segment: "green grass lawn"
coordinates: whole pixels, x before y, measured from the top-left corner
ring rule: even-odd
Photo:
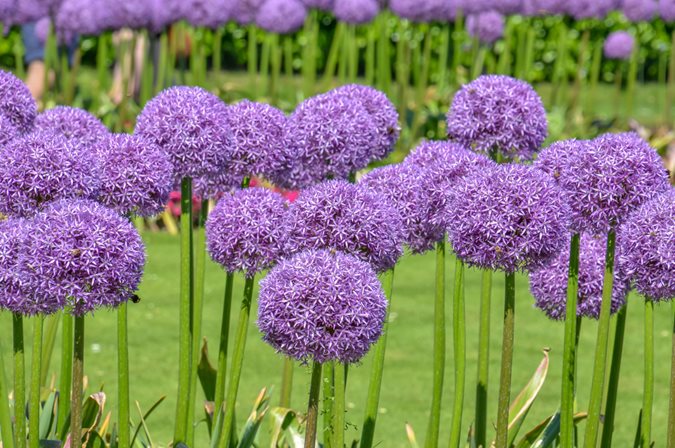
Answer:
[[[432,337],[434,256],[429,254],[424,256],[406,256],[397,269],[380,412],[376,435],[380,447],[407,447],[405,424],[411,423],[420,441],[424,439],[431,395]],[[168,397],[148,422],[156,446],[167,446],[172,437],[177,382],[178,272],[179,240],[166,234],[145,234],[148,256],[147,270],[139,293],[142,301],[129,307],[132,407],[136,399],[145,410],[163,394]],[[563,325],[549,320],[533,306],[526,277],[520,275],[517,280],[516,333],[513,384],[513,395],[525,384],[542,358],[542,349],[550,348],[551,364],[547,381],[525,424],[527,429],[556,411],[559,401]],[[613,446],[622,447],[632,444],[642,397],[642,299],[633,295],[630,300]],[[89,393],[103,386],[108,396],[107,409],[114,412],[116,401],[116,314],[103,310],[87,318],[85,372],[89,380]],[[258,392],[264,387],[274,388],[272,402],[276,403],[283,359],[261,341],[253,311],[237,409],[240,422],[245,419]],[[664,445],[666,436],[672,322],[670,305],[656,306],[655,341],[656,357],[653,437],[659,447]],[[480,272],[470,269],[466,276],[467,327],[468,335],[467,389],[464,412],[464,435],[473,418],[474,394],[472,387],[476,374]],[[216,353],[225,276],[218,265],[208,263],[204,317],[204,336],[209,340],[212,354]],[[348,438],[355,438],[360,432],[371,361],[367,356],[362,363],[350,369],[347,396]],[[489,422],[495,422],[500,350],[503,279],[497,276],[493,297],[489,402]],[[579,355],[579,407],[582,411],[587,405],[596,331],[595,323],[584,321],[582,328]],[[441,447],[447,443],[451,415],[453,375],[452,344],[448,341]],[[305,407],[310,372],[308,366],[297,366],[292,407],[301,410]],[[6,366],[10,366],[11,318],[5,313],[0,316],[0,331]],[[232,319],[235,326],[243,282],[237,278]],[[196,447],[208,447],[204,425],[197,428]],[[263,446],[267,446],[269,425],[264,425],[260,437]],[[58,343],[51,367],[52,372],[59,371]],[[452,284],[451,258],[448,262],[448,285]],[[448,302],[448,332],[452,321]],[[30,322],[25,335],[30,341]]]

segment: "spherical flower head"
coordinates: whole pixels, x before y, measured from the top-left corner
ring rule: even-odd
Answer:
[[[241,25],[246,25],[252,23],[255,19],[258,10],[265,0],[234,0],[232,12],[232,17],[235,22]]]
[[[123,28],[140,29],[146,27],[149,23],[149,18],[152,14],[151,9],[153,5],[151,2],[134,0],[117,0],[115,4],[114,8],[110,8],[106,15],[107,26],[115,30]]]
[[[49,132],[61,135],[67,139],[75,141],[77,144],[97,152],[109,133],[107,127],[97,118],[90,113],[82,109],[66,106],[59,106],[45,111],[38,115],[35,121],[35,128],[42,131]]]
[[[545,16],[555,14],[560,14],[564,12],[563,8],[558,0],[523,0],[522,13],[528,16]]]
[[[108,8],[103,4],[102,0],[64,0],[57,12],[55,23],[56,29],[66,31],[72,34],[96,35],[104,31],[107,24],[105,18],[110,14]]]
[[[223,196],[216,205],[206,223],[207,247],[211,258],[225,268],[229,272],[244,271],[248,278],[271,266],[281,258],[284,239],[284,223],[287,211],[287,203],[281,195],[264,188],[247,188]]]
[[[584,233],[581,237],[579,259],[579,275],[577,316],[599,319],[602,300],[606,250],[606,237],[595,237]],[[565,247],[557,256],[544,266],[531,271],[529,275],[531,292],[535,299],[535,306],[543,311],[549,318],[557,320],[564,320],[566,316],[566,296],[570,256],[569,247]],[[625,304],[627,295],[630,289],[629,277],[619,263],[615,263],[614,279],[611,306],[611,313],[615,313]]]
[[[135,133],[159,145],[167,154],[173,165],[176,183],[185,177],[197,178],[223,169],[230,158],[230,150],[232,137],[227,106],[216,96],[199,87],[188,87],[180,86],[166,89],[148,102],[138,118]]]
[[[587,150],[591,142],[587,140],[568,139],[555,142],[548,147],[544,148],[538,155],[533,166],[557,180],[562,176],[569,165],[571,160],[579,154]]]
[[[310,98],[302,102],[288,119],[285,134],[285,142],[291,162],[286,171],[275,176],[275,180],[279,179],[285,181],[279,186],[295,188],[304,188],[328,178],[346,178],[352,173],[366,167],[371,159],[377,137],[377,127],[371,116],[360,102],[350,99],[344,95],[338,95],[327,93]]]
[[[490,168],[476,171],[459,186],[453,202],[447,209],[448,235],[456,254],[468,264],[483,268],[511,272],[539,267],[556,255],[567,242],[567,233],[569,210],[562,194],[549,176],[529,166],[512,164],[508,165],[495,165]]]
[[[522,14],[524,8],[523,6],[524,0],[499,0],[494,2],[494,9],[503,15]]]
[[[37,105],[26,85],[18,78],[11,73],[0,70],[0,114],[5,116],[16,128],[21,133],[27,133],[32,129],[37,112]]]
[[[333,13],[337,19],[343,22],[356,25],[369,23],[373,21],[375,17],[379,14],[380,6],[377,0],[334,0]]]
[[[172,166],[166,154],[155,144],[137,136],[125,134],[111,134],[105,141],[100,153],[101,173],[101,186],[98,201],[121,214],[143,216],[153,216],[163,211],[168,200],[173,184]]]
[[[633,22],[649,21],[653,19],[657,12],[658,8],[658,0],[622,0],[621,9],[627,19]]]
[[[675,0],[659,0],[658,9],[659,15],[664,21],[671,22],[675,21]]]
[[[20,218],[10,218],[0,222],[0,308],[21,314],[33,314],[39,312],[26,305],[30,293],[23,270],[23,260],[27,235],[30,231],[30,221]]]
[[[20,133],[18,129],[10,119],[6,116],[0,114],[0,145],[3,145],[8,142],[20,136]]]
[[[671,188],[652,199],[638,208],[621,228],[619,234],[619,246],[622,250],[621,262],[625,267],[634,283],[635,288],[649,300],[658,301],[675,299],[675,240],[675,189]]]
[[[470,36],[478,40],[482,43],[490,45],[503,37],[505,25],[505,18],[501,13],[491,10],[471,15],[467,17],[467,30]]]
[[[320,9],[318,10],[329,11],[333,9],[334,0],[303,0],[303,2],[307,8]]]
[[[100,181],[97,155],[75,141],[67,139],[60,135],[42,131],[36,131],[23,137],[13,140],[0,149],[0,182],[3,186],[0,196],[0,213],[10,216],[29,217],[36,213],[45,203],[62,198],[95,198],[100,188]]]
[[[349,84],[334,89],[332,93],[338,95],[343,95],[352,100],[357,101],[362,105],[372,118],[376,126],[377,138],[371,151],[371,162],[383,159],[393,151],[400,135],[399,117],[397,109],[385,93],[368,86],[356,84]]]
[[[243,182],[244,178],[240,176],[236,176],[227,170],[223,170],[215,173],[210,173],[202,177],[193,179],[192,187],[194,196],[203,200],[218,200],[223,194],[232,193],[235,189],[240,188]],[[180,207],[178,203],[178,209],[180,215]],[[176,190],[179,187],[175,186]]]
[[[567,13],[577,20],[590,19],[602,19],[615,8],[615,0],[569,0],[566,5]]]
[[[186,18],[188,22],[195,26],[203,26],[209,28],[216,29],[227,24],[231,17],[234,6],[233,2],[229,0],[191,0],[188,7],[185,12]]]
[[[488,75],[480,77],[463,87],[454,97],[447,119],[449,137],[461,144],[479,153],[492,154],[498,151],[507,159],[531,160],[547,136],[547,117],[541,98],[528,83],[510,77],[498,75]]]
[[[603,46],[604,56],[609,59],[628,60],[632,55],[635,45],[635,39],[629,32],[623,31],[617,31],[608,35]]]
[[[265,0],[260,7],[257,12],[255,21],[258,26],[267,31],[280,34],[286,34],[295,32],[304,25],[307,14],[307,7],[299,0]]]
[[[37,21],[40,19],[49,15],[48,5],[42,0],[23,0],[19,1],[16,1],[16,8],[12,23],[20,25]]]
[[[371,264],[377,272],[383,272],[394,267],[401,255],[404,235],[404,225],[400,214],[390,203],[380,196],[360,187],[341,180],[334,180],[322,183],[302,192],[289,209],[287,227],[288,237],[286,245],[286,254],[293,254],[312,249],[335,249],[355,256]]]
[[[547,152],[568,152],[563,157],[547,153],[546,158],[557,158],[562,161],[553,175],[571,207],[571,230],[579,233],[588,232],[595,234],[603,234],[620,225],[632,211],[658,193],[666,190],[669,186],[668,174],[659,155],[649,144],[634,133],[605,134],[592,141],[578,144],[570,151],[566,150],[564,145],[551,147]],[[543,166],[538,161],[537,166]]]
[[[260,284],[258,324],[264,340],[279,352],[302,362],[314,361],[320,363],[335,361],[343,363],[354,363],[363,358],[370,348],[381,336],[386,315],[387,301],[376,275],[368,264],[352,256],[332,251],[318,250],[304,252],[280,263]]]
[[[447,13],[447,4],[453,2],[448,0],[390,0],[388,6],[394,14],[402,18],[415,22],[429,22],[439,20],[439,17],[443,17],[443,13]]]

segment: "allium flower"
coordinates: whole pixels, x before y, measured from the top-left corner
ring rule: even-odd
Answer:
[[[97,151],[108,136],[109,131],[101,121],[90,113],[82,109],[66,106],[58,106],[52,109],[47,110],[38,115],[35,121],[35,126],[36,130],[46,131],[64,136],[67,140],[74,140],[77,144],[85,147],[90,150]]]
[[[78,199],[58,201],[48,206],[34,218],[26,243],[24,268],[34,292],[25,305],[32,312],[52,312],[65,308],[73,315],[80,316],[102,307],[115,307],[132,298],[141,280],[145,259],[144,245],[139,234],[129,221],[112,210],[92,201]]]
[[[487,11],[472,15],[467,17],[467,30],[470,36],[485,44],[491,44],[502,38],[504,34],[505,20],[503,15],[496,11]]]
[[[222,197],[210,215],[206,223],[207,247],[212,259],[223,266],[228,272],[243,271],[250,277],[276,263],[281,256],[285,234],[283,226],[287,210],[287,204],[281,195],[264,188],[247,188]]]
[[[288,236],[285,252],[292,254],[312,249],[335,249],[355,256],[370,263],[377,272],[382,272],[393,267],[402,253],[402,246],[404,234],[404,225],[399,212],[382,197],[365,189],[341,180],[335,180],[322,183],[302,192],[289,209],[287,228]]]
[[[394,14],[402,18],[415,22],[429,22],[439,20],[447,10],[448,3],[452,3],[452,0],[390,0],[388,6]]]
[[[267,31],[280,34],[288,34],[296,31],[304,25],[307,14],[306,6],[299,0],[265,0],[260,7],[257,12],[255,21],[258,26]]]
[[[383,92],[368,86],[356,84],[348,84],[335,89],[331,93],[339,95],[343,95],[352,100],[359,102],[371,116],[376,126],[377,140],[373,145],[371,152],[371,161],[381,160],[393,151],[400,135],[399,117],[398,112],[395,106]]]
[[[523,14],[523,6],[524,0],[498,0],[494,2],[494,9],[500,13],[504,15],[519,14]]]
[[[603,48],[604,54],[606,58],[610,59],[629,60],[632,54],[635,46],[635,39],[630,33],[623,31],[617,31],[608,35],[604,43]]]
[[[195,26],[203,26],[209,28],[216,29],[227,24],[231,17],[234,4],[231,0],[191,0],[185,12],[186,18],[188,22]]]
[[[606,237],[597,238],[584,233],[581,238],[579,265],[579,280],[577,312],[577,316],[599,319],[602,300],[606,248]],[[531,292],[535,299],[535,306],[545,312],[549,318],[557,320],[564,320],[566,315],[566,296],[569,266],[569,247],[565,247],[562,252],[547,264],[530,272],[530,286]],[[611,308],[611,312],[615,313],[625,304],[627,295],[630,289],[630,280],[618,262],[615,266]]]
[[[447,118],[449,138],[479,153],[492,154],[499,150],[506,158],[526,160],[531,159],[540,148],[547,135],[547,119],[542,100],[530,85],[522,81],[505,76],[495,75],[489,75],[480,77],[463,87],[454,98]]]
[[[554,14],[559,14],[564,12],[559,0],[523,0],[522,11],[523,15],[536,16],[544,16]]]
[[[25,302],[30,293],[23,270],[23,260],[27,235],[30,231],[30,221],[20,218],[10,218],[0,222],[0,309],[4,309],[21,314],[30,314],[41,311],[26,309]]]
[[[293,161],[285,172],[277,174],[273,180],[280,186],[292,188],[304,188],[328,178],[346,178],[352,173],[366,167],[377,149],[375,145],[378,141],[377,127],[372,117],[360,102],[350,99],[344,95],[328,93],[309,98],[300,104],[288,119],[285,141]]]
[[[137,136],[125,134],[111,134],[106,140],[100,153],[101,165],[101,188],[98,200],[106,206],[115,210],[122,214],[134,214],[140,216],[151,216],[163,212],[173,185],[172,166],[165,153],[156,145]]]
[[[4,185],[0,193],[0,213],[12,216],[30,217],[44,204],[50,201],[63,198],[93,198],[97,195],[100,185],[97,155],[76,141],[67,139],[63,136],[43,131],[37,131],[12,141],[0,149],[0,184]]]
[[[8,118],[11,123],[15,126],[20,133],[27,133],[32,129],[37,112],[37,105],[26,85],[19,79],[11,73],[0,70],[0,114]]]
[[[338,20],[350,24],[364,24],[372,22],[378,14],[380,10],[380,6],[377,0],[334,0],[333,13]]]
[[[109,11],[108,7],[104,6],[102,0],[64,0],[57,13],[55,20],[55,25],[58,30],[63,30],[72,34],[76,33],[86,35],[97,35],[103,31],[107,25],[104,19],[108,16]]]
[[[671,188],[652,199],[636,210],[621,228],[619,234],[619,246],[622,250],[619,259],[625,266],[637,290],[649,300],[659,301],[675,298],[675,189]]]
[[[577,20],[588,19],[602,19],[615,8],[615,0],[569,0],[566,4],[566,12]]]
[[[543,265],[560,251],[568,241],[567,232],[569,210],[561,192],[546,174],[527,166],[514,165],[498,165],[475,172],[459,186],[453,204],[447,208],[448,235],[454,249],[458,256],[468,263],[486,269],[497,269],[509,272],[525,269],[533,269]]]
[[[353,363],[360,360],[381,335],[386,314],[387,301],[376,275],[368,264],[344,253],[320,250],[304,252],[282,262],[261,281],[258,315],[258,326],[263,335],[263,339],[279,352],[302,362],[315,361],[321,363],[336,361],[343,363]]]
[[[318,10],[329,11],[333,9],[334,0],[303,0],[303,3],[309,8],[320,9]]]
[[[169,25],[182,19],[185,15],[185,7],[186,3],[182,0],[145,0],[148,1],[150,13],[147,18],[148,20],[148,26],[152,32],[159,33],[166,29]],[[188,2],[187,4],[191,6]]]
[[[230,193],[241,186],[244,180],[241,176],[237,176],[227,170],[225,170],[215,173],[209,173],[208,175],[193,179],[193,194],[202,200],[216,200],[226,193]],[[177,209],[180,210],[180,204]]]
[[[657,12],[658,6],[658,0],[622,0],[621,10],[628,19],[633,22],[649,21],[653,19]]]
[[[237,23],[241,25],[246,25],[252,23],[255,19],[258,10],[265,0],[233,0],[232,18]]]
[[[184,177],[198,178],[222,170],[230,158],[232,137],[227,106],[217,97],[201,88],[180,86],[166,89],[148,102],[138,118],[135,133],[156,143],[167,153],[173,165],[176,183]]]
[[[635,133],[605,134],[590,142],[561,144],[552,146],[542,153],[542,161],[537,161],[536,166],[552,174],[563,191],[571,208],[571,229],[576,232],[589,232],[595,234],[604,234],[612,227],[620,225],[632,211],[655,195],[667,189],[669,184],[668,174],[657,152]],[[558,155],[559,151],[566,155]]]
[[[534,166],[547,174],[557,180],[561,177],[571,162],[571,159],[588,150],[588,146],[592,143],[587,140],[568,139],[555,142],[548,147],[542,150],[535,161]]]
[[[150,9],[154,6],[152,2],[135,0],[115,0],[114,7],[108,6],[109,10],[106,14],[106,18],[107,26],[115,30],[123,28],[140,29],[147,26],[152,13]],[[170,5],[162,5],[163,8]]]
[[[8,142],[16,138],[20,135],[19,131],[12,121],[6,116],[0,114],[0,145],[3,145]]]
[[[675,21],[675,0],[659,0],[658,11],[661,18],[667,22],[671,22]]]

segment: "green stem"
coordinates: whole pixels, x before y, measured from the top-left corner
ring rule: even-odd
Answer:
[[[446,245],[444,236],[442,241],[436,243],[436,265],[435,288],[434,317],[434,334],[433,351],[434,355],[433,368],[433,390],[431,411],[425,446],[428,448],[433,448],[438,446],[442,394],[445,364],[445,345],[446,341],[445,330],[445,267]]]
[[[671,448],[675,447],[675,301],[671,301],[671,316],[670,316],[672,324],[671,331],[671,361],[670,392],[667,439],[668,441],[667,447]]]
[[[227,273],[222,313],[217,376],[215,390],[215,400],[214,415],[218,415],[224,410],[222,409],[225,393],[226,378],[227,368],[227,358],[229,335],[230,322],[232,298],[233,282],[234,275],[231,273]],[[214,421],[217,420],[214,416]]]
[[[263,95],[269,95],[270,59],[270,39],[264,38],[262,42],[261,49],[260,64],[260,68],[259,72]]]
[[[600,419],[606,366],[607,348],[609,338],[611,303],[613,284],[615,249],[615,230],[610,230],[607,240],[604,280],[603,281],[603,294],[598,329],[594,362],[594,367],[591,388],[591,394],[588,409],[588,416],[584,444],[585,448],[595,448],[599,431]]]
[[[14,403],[15,425],[15,443],[18,448],[22,448],[26,446],[26,429],[25,412],[26,408],[25,387],[25,361],[24,348],[23,317],[19,314],[13,313],[13,347],[14,369]]]
[[[505,32],[503,46],[503,51],[499,57],[498,66],[497,70],[499,74],[504,75],[510,76],[511,72],[512,58],[511,51],[514,32],[514,27],[507,25]]]
[[[316,52],[317,43],[314,39],[316,38],[314,31],[318,25],[315,11],[310,11],[304,24],[303,32],[304,40],[304,44],[302,50],[302,63],[303,91],[304,97],[308,97],[312,95],[314,83],[316,82],[316,68],[314,64],[316,56],[315,50]]]
[[[77,85],[78,75],[81,63],[81,50],[79,46],[74,50],[72,68],[66,81],[66,86],[64,98],[64,104],[72,104],[75,97],[76,89]]]
[[[654,302],[646,298],[645,304],[644,327],[644,392],[642,413],[641,434],[641,447],[651,447],[651,427],[654,387]]]
[[[224,29],[221,25],[215,32],[213,36],[214,41],[213,42],[212,68],[218,72],[222,72],[222,42],[224,35]]]
[[[617,318],[611,363],[608,383],[607,394],[603,424],[603,431],[601,439],[601,447],[606,448],[611,447],[613,434],[619,381],[626,321],[627,309],[627,304],[617,313]]]
[[[590,89],[586,97],[587,99],[585,106],[586,114],[593,119],[595,112],[595,103],[597,99],[597,89],[600,77],[602,57],[603,47],[601,43],[596,43],[593,53],[590,75]]]
[[[316,444],[316,438],[318,418],[319,397],[321,388],[321,375],[322,365],[314,361],[312,369],[311,381],[307,417],[306,421],[305,448],[315,448]]]
[[[258,55],[257,30],[255,25],[249,25],[248,28],[247,53],[248,57],[247,62],[248,75],[251,89],[250,94],[253,95],[257,90]]]
[[[50,23],[44,47],[44,68],[45,72],[44,79],[44,91],[42,100],[44,105],[47,105],[49,98],[50,100],[51,86],[51,78],[50,74],[51,70],[56,68],[58,55],[58,52],[56,46],[56,39],[54,33],[54,28],[50,20]]]
[[[628,73],[626,96],[626,107],[625,111],[626,115],[626,119],[632,118],[634,111],[635,87],[636,87],[638,72],[639,46],[633,52],[630,59]]]
[[[336,448],[344,447],[345,410],[346,366],[340,363],[336,363],[334,367],[334,397],[332,433],[332,446]]]
[[[1,342],[0,340],[0,435],[4,448],[14,448],[14,443],[12,431],[11,413],[8,398],[7,378],[5,374],[4,355],[4,351]]]
[[[160,36],[160,46],[159,53],[158,64],[156,68],[157,74],[156,86],[155,91],[158,92],[164,89],[166,84],[166,81],[168,74],[169,44],[168,31],[164,31]]]
[[[502,354],[500,374],[500,381],[498,401],[498,410],[496,434],[496,448],[507,448],[509,416],[510,395],[513,355],[515,320],[515,273],[505,273],[505,301],[503,321]]]
[[[490,317],[490,310],[492,290],[492,271],[483,269],[482,274],[481,299],[479,325],[479,343],[476,394],[475,421],[475,438],[477,447],[486,447],[487,407],[487,398],[489,371]]]
[[[371,372],[365,411],[365,415],[360,443],[360,448],[371,448],[373,444],[375,428],[379,408],[379,404],[383,374],[387,339],[388,335],[388,318],[391,308],[391,302],[393,290],[394,268],[383,273],[382,283],[385,289],[385,294],[389,300],[389,304],[383,332],[379,340],[375,345],[373,349],[373,364],[371,368]]]
[[[579,100],[584,84],[585,79],[584,74],[584,70],[590,39],[590,30],[587,29],[583,31],[579,51],[577,65],[577,74],[575,81],[574,88],[571,97],[570,106],[570,110],[575,111],[577,106],[579,105]]]
[[[562,446],[574,446],[574,403],[576,360],[576,335],[577,313],[577,302],[579,278],[579,265],[580,235],[576,232],[571,239],[567,289],[563,358],[561,405],[561,428],[560,433]]]
[[[454,46],[453,47],[452,74],[455,87],[458,87],[460,82],[460,75],[459,71],[462,66],[462,54],[463,56],[462,46],[464,42],[464,20],[463,13],[460,8],[456,14],[452,38]]]
[[[423,24],[421,27],[421,34],[424,38],[422,53],[421,68],[419,72],[419,76],[417,80],[416,91],[417,98],[416,99],[417,104],[413,127],[411,134],[413,137],[417,135],[418,128],[422,126],[424,119],[423,110],[429,81],[433,42],[432,36],[428,24]],[[422,45],[421,41],[418,46]]]
[[[350,61],[350,37],[349,39],[350,32],[349,25],[345,24],[344,30],[341,34],[341,40],[339,57],[338,62],[338,78],[341,85],[345,84],[347,81],[348,71],[348,65]]]
[[[356,25],[350,25],[348,29],[347,40],[347,45],[349,61],[349,65],[348,76],[349,82],[355,83],[357,80],[359,64],[359,50],[358,43],[356,35]]]
[[[376,43],[377,30],[376,26],[371,26],[366,28],[366,35],[367,39],[365,57],[365,83],[371,86],[375,84],[375,74],[376,72],[375,68],[376,64],[375,58],[377,41]]]
[[[527,31],[525,51],[524,55],[523,78],[521,78],[528,82],[531,82],[532,76],[532,67],[534,63],[535,52],[534,51],[534,46],[536,38],[535,31],[531,23],[526,22],[527,26]]]
[[[242,370],[251,305],[254,283],[254,277],[247,277],[245,282],[244,295],[241,306],[234,348],[233,358],[230,373],[227,396],[225,403],[225,411],[223,428],[218,446],[221,448],[226,448],[233,435],[235,406]]]
[[[440,35],[441,40],[438,52],[438,61],[439,67],[437,83],[438,83],[438,91],[442,94],[446,91],[448,83],[448,69],[450,45],[451,33],[450,25],[446,23],[442,25],[441,36]]]
[[[454,402],[450,441],[449,448],[455,448],[459,447],[462,428],[462,414],[464,402],[466,359],[466,328],[464,294],[464,264],[458,256],[456,260],[454,287],[453,314],[453,336],[455,367],[454,371],[455,375]]]
[[[672,35],[670,51],[670,58],[667,88],[665,106],[665,121],[669,126],[672,122],[673,114],[672,115],[673,102],[675,95],[675,30],[673,30]],[[673,435],[673,439],[675,439],[675,435]]]
[[[294,59],[293,38],[290,36],[283,36],[284,58],[284,63],[285,75],[287,79],[286,83],[289,82],[293,79],[294,73]]]
[[[553,86],[551,96],[551,107],[557,107],[563,97],[562,92],[568,81],[566,69],[567,49],[567,29],[564,21],[561,21],[558,26],[558,39],[556,49],[556,60],[553,73],[552,82]]]
[[[118,444],[119,448],[129,448],[130,444],[130,415],[129,364],[128,341],[128,315],[127,311],[128,305],[125,301],[119,306],[117,311],[118,349],[118,423],[119,427],[118,431]]]
[[[385,12],[380,14],[376,21],[376,25],[378,38],[377,59],[377,84],[379,89],[389,95],[391,94],[391,71],[390,48],[390,37],[388,33],[388,20],[389,16],[387,12]]]
[[[70,410],[70,401],[72,377],[73,365],[73,342],[74,338],[73,327],[74,317],[69,313],[63,310],[62,319],[62,334],[61,357],[59,393],[59,397],[57,413],[57,423],[58,433],[61,439],[64,441],[67,435],[65,424]]]
[[[38,314],[34,319],[31,364],[31,384],[29,404],[29,444],[31,448],[38,448],[40,445],[39,431],[40,427],[40,412],[41,372],[41,361],[43,328],[43,323],[44,319],[43,315]]]
[[[74,316],[74,355],[72,377],[71,417],[70,426],[71,434],[70,438],[71,442],[71,446],[80,446],[82,438],[82,409],[83,387],[85,323],[84,316]]]
[[[335,366],[335,362],[328,362],[323,368],[323,407],[324,411],[323,428],[323,444],[325,448],[331,448],[332,446],[333,419],[335,395],[334,374]]]
[[[12,44],[15,61],[15,74],[20,80],[25,78],[24,49],[23,41],[21,37],[18,33]]]
[[[42,369],[40,382],[42,386],[46,386],[47,378],[55,344],[57,331],[60,318],[60,314],[59,313],[45,317],[45,326],[43,346],[41,355],[42,363]]]
[[[407,93],[410,80],[408,67],[410,58],[410,46],[408,40],[405,21],[399,22],[399,38],[396,47],[396,81],[398,85],[399,95],[398,99],[399,103],[399,117],[406,117],[407,103],[408,97]]]
[[[342,22],[339,22],[336,27],[330,49],[327,58],[327,60],[324,72],[324,84],[329,85],[332,83],[334,77],[338,62],[339,53],[342,47],[345,30],[346,25]]]
[[[277,103],[280,76],[282,68],[282,53],[279,44],[279,35],[275,33],[268,34],[270,56],[271,58],[271,71],[269,93],[273,103]]]
[[[290,408],[291,402],[293,380],[294,368],[294,363],[292,358],[286,357],[285,356],[283,364],[282,379],[280,395],[280,407],[285,408]]]
[[[192,179],[186,176],[181,183],[181,247],[180,264],[181,268],[180,281],[179,337],[179,378],[178,382],[176,415],[174,437],[174,445],[181,442],[185,443],[187,439],[188,410],[190,398],[190,382],[192,354],[191,355],[192,340],[193,284],[193,247],[192,202]]]
[[[475,57],[473,62],[472,67],[471,79],[476,79],[482,74],[487,51],[486,47],[482,45],[479,45],[476,50]]]

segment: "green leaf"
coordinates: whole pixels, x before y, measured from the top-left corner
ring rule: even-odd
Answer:
[[[216,369],[212,365],[209,360],[207,340],[205,339],[202,347],[200,360],[197,371],[201,386],[207,401],[213,402],[215,399],[215,393],[217,373]]]
[[[406,423],[406,427],[405,425],[407,437],[411,448],[419,448],[419,446],[417,442],[415,433],[413,427],[408,423]]]
[[[274,407],[270,412],[272,419],[272,435],[270,447],[275,448],[282,445],[284,441],[292,448],[303,448],[305,438],[292,424],[296,422],[300,424],[299,420],[295,411],[291,409],[279,407]]]
[[[42,411],[40,415],[39,428],[39,436],[40,440],[47,439],[49,438],[52,429],[56,414],[56,410],[55,405],[57,398],[57,392],[51,392],[48,397],[43,406]]]
[[[157,402],[155,402],[145,414],[141,415],[141,422],[147,421],[151,414],[158,408],[161,403],[165,400],[166,396],[161,396]],[[138,435],[142,425],[137,426],[131,441],[130,446],[134,446],[134,443]],[[138,403],[136,403],[138,408],[140,409]]]
[[[82,412],[82,422],[83,434],[85,438],[84,445],[88,446],[89,441],[91,434],[95,434],[102,415],[106,400],[106,396],[104,392],[98,392],[91,395],[85,401]]]
[[[263,420],[269,409],[269,397],[267,394],[267,389],[263,388],[256,399],[253,409],[242,431],[238,448],[250,448],[254,446],[254,442],[259,428]]]
[[[560,411],[557,411],[555,414],[547,418],[532,429],[520,440],[516,446],[516,448],[544,448],[552,446],[552,445],[559,435],[560,431]],[[576,424],[587,417],[587,413],[579,413],[574,416],[574,423]]]

